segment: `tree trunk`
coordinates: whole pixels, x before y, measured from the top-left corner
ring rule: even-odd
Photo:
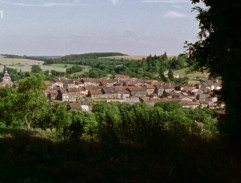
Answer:
[[[24,115],[24,119],[27,126],[27,130],[30,130],[31,125],[31,121],[28,121],[27,117],[25,116]]]

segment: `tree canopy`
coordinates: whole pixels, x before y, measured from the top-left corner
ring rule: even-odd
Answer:
[[[189,54],[192,59],[196,59],[196,67],[202,70],[208,70],[212,76],[221,77],[222,81],[222,89],[220,95],[220,99],[226,103],[227,119],[225,126],[227,131],[230,136],[237,140],[237,139],[241,140],[241,122],[240,124],[241,115],[240,111],[241,107],[241,94],[240,96],[241,86],[240,82],[241,78],[241,66],[240,62],[241,54],[241,33],[240,29],[241,19],[241,1],[233,0],[235,1],[221,0],[192,0],[192,3],[197,4],[195,3],[203,2],[206,6],[205,8],[195,7],[194,10],[198,12],[197,19],[199,22],[200,33],[199,31],[199,40],[195,43],[187,43]]]

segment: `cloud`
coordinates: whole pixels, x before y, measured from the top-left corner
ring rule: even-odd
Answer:
[[[0,3],[8,5],[18,6],[27,7],[49,7],[64,6],[62,7],[70,6],[74,7],[78,6],[82,6],[86,4],[74,3],[62,3],[48,2],[40,4],[36,4],[24,3],[11,2],[3,1],[0,0]]]
[[[114,5],[118,4],[119,0],[108,0]]]
[[[164,16],[164,17],[177,18],[183,18],[187,16],[183,14],[178,12],[173,11],[169,11],[165,13]]]
[[[144,3],[168,3],[172,4],[185,3],[191,3],[190,0],[143,0]]]

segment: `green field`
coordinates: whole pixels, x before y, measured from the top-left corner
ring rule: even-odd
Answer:
[[[176,74],[180,75],[181,79],[182,78],[186,76],[189,80],[188,83],[191,84],[196,84],[200,82],[200,80],[207,80],[209,77],[209,73],[207,72],[202,72],[204,73],[201,72],[193,71],[189,73],[188,74],[189,68],[183,68],[179,70],[174,70],[173,73]]]
[[[48,71],[54,70],[60,72],[66,72],[66,68],[69,68],[75,65],[71,64],[59,64],[43,65],[44,63],[43,61],[26,59],[10,58],[5,58],[4,56],[0,55],[0,71],[2,71],[5,64],[8,68],[17,69],[19,72],[20,70],[23,72],[30,72],[31,70],[32,65],[39,65],[43,71],[50,70]],[[88,66],[81,66],[85,68],[81,73],[90,71]]]

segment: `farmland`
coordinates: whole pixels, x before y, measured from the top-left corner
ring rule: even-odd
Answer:
[[[43,65],[44,63],[43,61],[27,59],[9,58],[5,58],[4,56],[0,55],[0,71],[2,71],[5,64],[8,68],[17,69],[19,72],[20,70],[23,72],[30,72],[31,70],[32,65],[39,65],[43,71],[49,70],[54,70],[60,72],[66,72],[66,68],[72,67],[74,65],[70,64],[59,64]]]

